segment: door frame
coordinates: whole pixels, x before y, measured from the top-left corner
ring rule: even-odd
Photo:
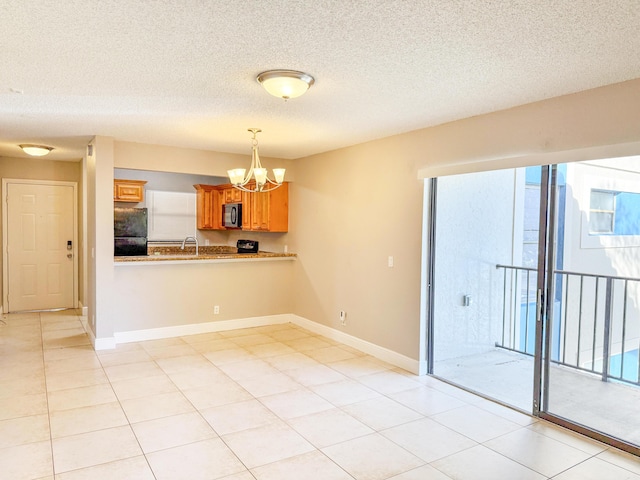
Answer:
[[[53,186],[70,186],[73,190],[73,245],[75,245],[73,252],[73,308],[78,308],[79,262],[78,256],[80,251],[78,243],[78,213],[77,182],[48,180],[17,179],[3,178],[2,181],[2,250],[2,275],[2,311],[9,309],[7,284],[9,275],[8,270],[8,185],[13,184],[42,185]]]

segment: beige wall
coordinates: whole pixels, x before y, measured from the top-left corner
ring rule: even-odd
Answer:
[[[577,160],[596,154],[606,156],[614,152],[640,153],[640,80],[636,80],[391,137],[294,161],[288,177],[290,184],[290,231],[285,238],[290,250],[298,253],[288,294],[293,300],[293,313],[421,361],[420,345],[424,336],[420,319],[423,210],[423,184],[418,178],[438,174],[477,171],[524,164]],[[169,171],[222,176],[227,168],[249,157],[119,142],[114,142],[111,163],[107,157],[102,169],[96,166],[96,214],[101,222],[112,221],[111,189],[113,167]],[[100,296],[113,302],[113,310],[97,311],[106,328],[98,334],[112,336],[118,308],[125,308],[114,295],[114,266],[105,246],[96,262],[96,279],[105,271]],[[107,227],[96,230],[96,241],[112,246],[112,232]],[[338,319],[338,310],[347,311],[347,326],[341,328]],[[388,256],[394,256],[394,268],[387,267]],[[236,315],[253,315],[249,311],[237,310]],[[100,282],[94,287],[100,292]]]
[[[397,140],[409,156],[422,155],[423,166],[419,173],[423,177],[514,167],[634,155],[640,153],[638,122],[640,115],[638,108],[640,101],[640,79],[621,83],[555,98],[485,115],[470,118],[398,136]]]
[[[251,143],[247,141],[247,154],[235,154],[174,147],[116,141],[114,147],[115,160],[114,167],[133,169],[183,173],[202,175],[227,177],[227,170],[234,168],[249,168],[251,157]],[[293,160],[276,159],[265,157],[261,157],[264,166],[269,169],[281,167],[287,169],[286,180],[290,181],[294,179]]]
[[[78,244],[79,286],[79,301],[83,303],[85,294],[83,286],[84,281],[82,265],[84,261],[81,247],[84,241],[82,234],[83,203],[82,198],[82,164],[78,161],[56,161],[40,159],[0,157],[0,179],[15,179],[46,180],[76,182],[78,195],[77,201],[78,205]],[[2,268],[3,252],[0,252],[0,268]],[[2,298],[2,281],[0,277],[0,298]],[[0,221],[0,236],[2,226]]]
[[[299,160],[296,166],[296,181],[290,185],[290,249],[298,254],[294,291],[296,314],[416,359],[418,355],[419,337],[422,210],[423,184],[417,177],[421,157],[407,158],[393,140],[365,144]],[[347,311],[347,325],[342,327],[339,320],[339,310]],[[388,268],[388,256],[394,256],[394,268]]]
[[[295,166],[296,181],[292,185],[289,241],[291,249],[299,253],[295,281],[295,313],[419,360],[421,343],[424,339],[420,324],[420,275],[422,248],[422,188],[416,178],[558,161],[574,161],[592,157],[640,153],[640,79],[420,130],[298,160]],[[347,327],[339,327],[338,310],[347,310]],[[386,267],[388,255],[396,256],[394,269]]]
[[[274,261],[257,261],[215,263],[211,262],[199,263],[190,261],[178,263],[154,262],[146,265],[125,263],[115,265],[114,278],[114,298],[120,307],[113,321],[114,333],[176,326],[291,313],[293,308],[293,297],[290,293],[295,260]],[[220,307],[220,314],[214,315],[215,305]]]
[[[89,257],[94,259],[94,270],[88,274],[93,285],[93,297],[89,307],[89,322],[93,327],[96,338],[111,338],[114,332],[113,325],[118,311],[121,306],[114,294],[113,249],[113,216],[114,212],[113,197],[114,143],[112,138],[106,137],[96,137],[92,140],[93,150],[93,156],[88,159],[90,174],[89,200],[93,205],[95,216],[88,224],[88,236],[89,240],[87,244]]]

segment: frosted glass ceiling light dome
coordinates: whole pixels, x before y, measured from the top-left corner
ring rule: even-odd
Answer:
[[[44,146],[40,145],[28,144],[22,144],[18,146],[26,153],[31,156],[43,156],[49,154],[53,149],[53,147]]]
[[[247,192],[265,192],[276,189],[281,186],[284,180],[285,168],[273,168],[274,181],[267,177],[267,168],[262,167],[258,152],[258,144],[256,136],[261,130],[257,128],[250,128],[247,130],[253,134],[252,141],[252,155],[250,167],[248,172],[243,168],[232,169],[227,171],[231,184],[238,189]]]
[[[286,100],[298,97],[305,93],[315,81],[312,76],[303,72],[291,70],[271,70],[260,73],[257,77],[257,81],[264,87],[266,91],[272,95]]]

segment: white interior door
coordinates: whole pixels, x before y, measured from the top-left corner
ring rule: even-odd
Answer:
[[[11,312],[75,307],[76,287],[76,258],[75,213],[76,209],[74,184],[13,183],[7,181],[6,185],[5,248],[5,295],[7,311]]]

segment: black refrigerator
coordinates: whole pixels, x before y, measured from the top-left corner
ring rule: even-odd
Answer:
[[[127,208],[117,207],[114,211],[114,256],[134,256],[147,255],[147,235],[148,217],[147,208]]]

